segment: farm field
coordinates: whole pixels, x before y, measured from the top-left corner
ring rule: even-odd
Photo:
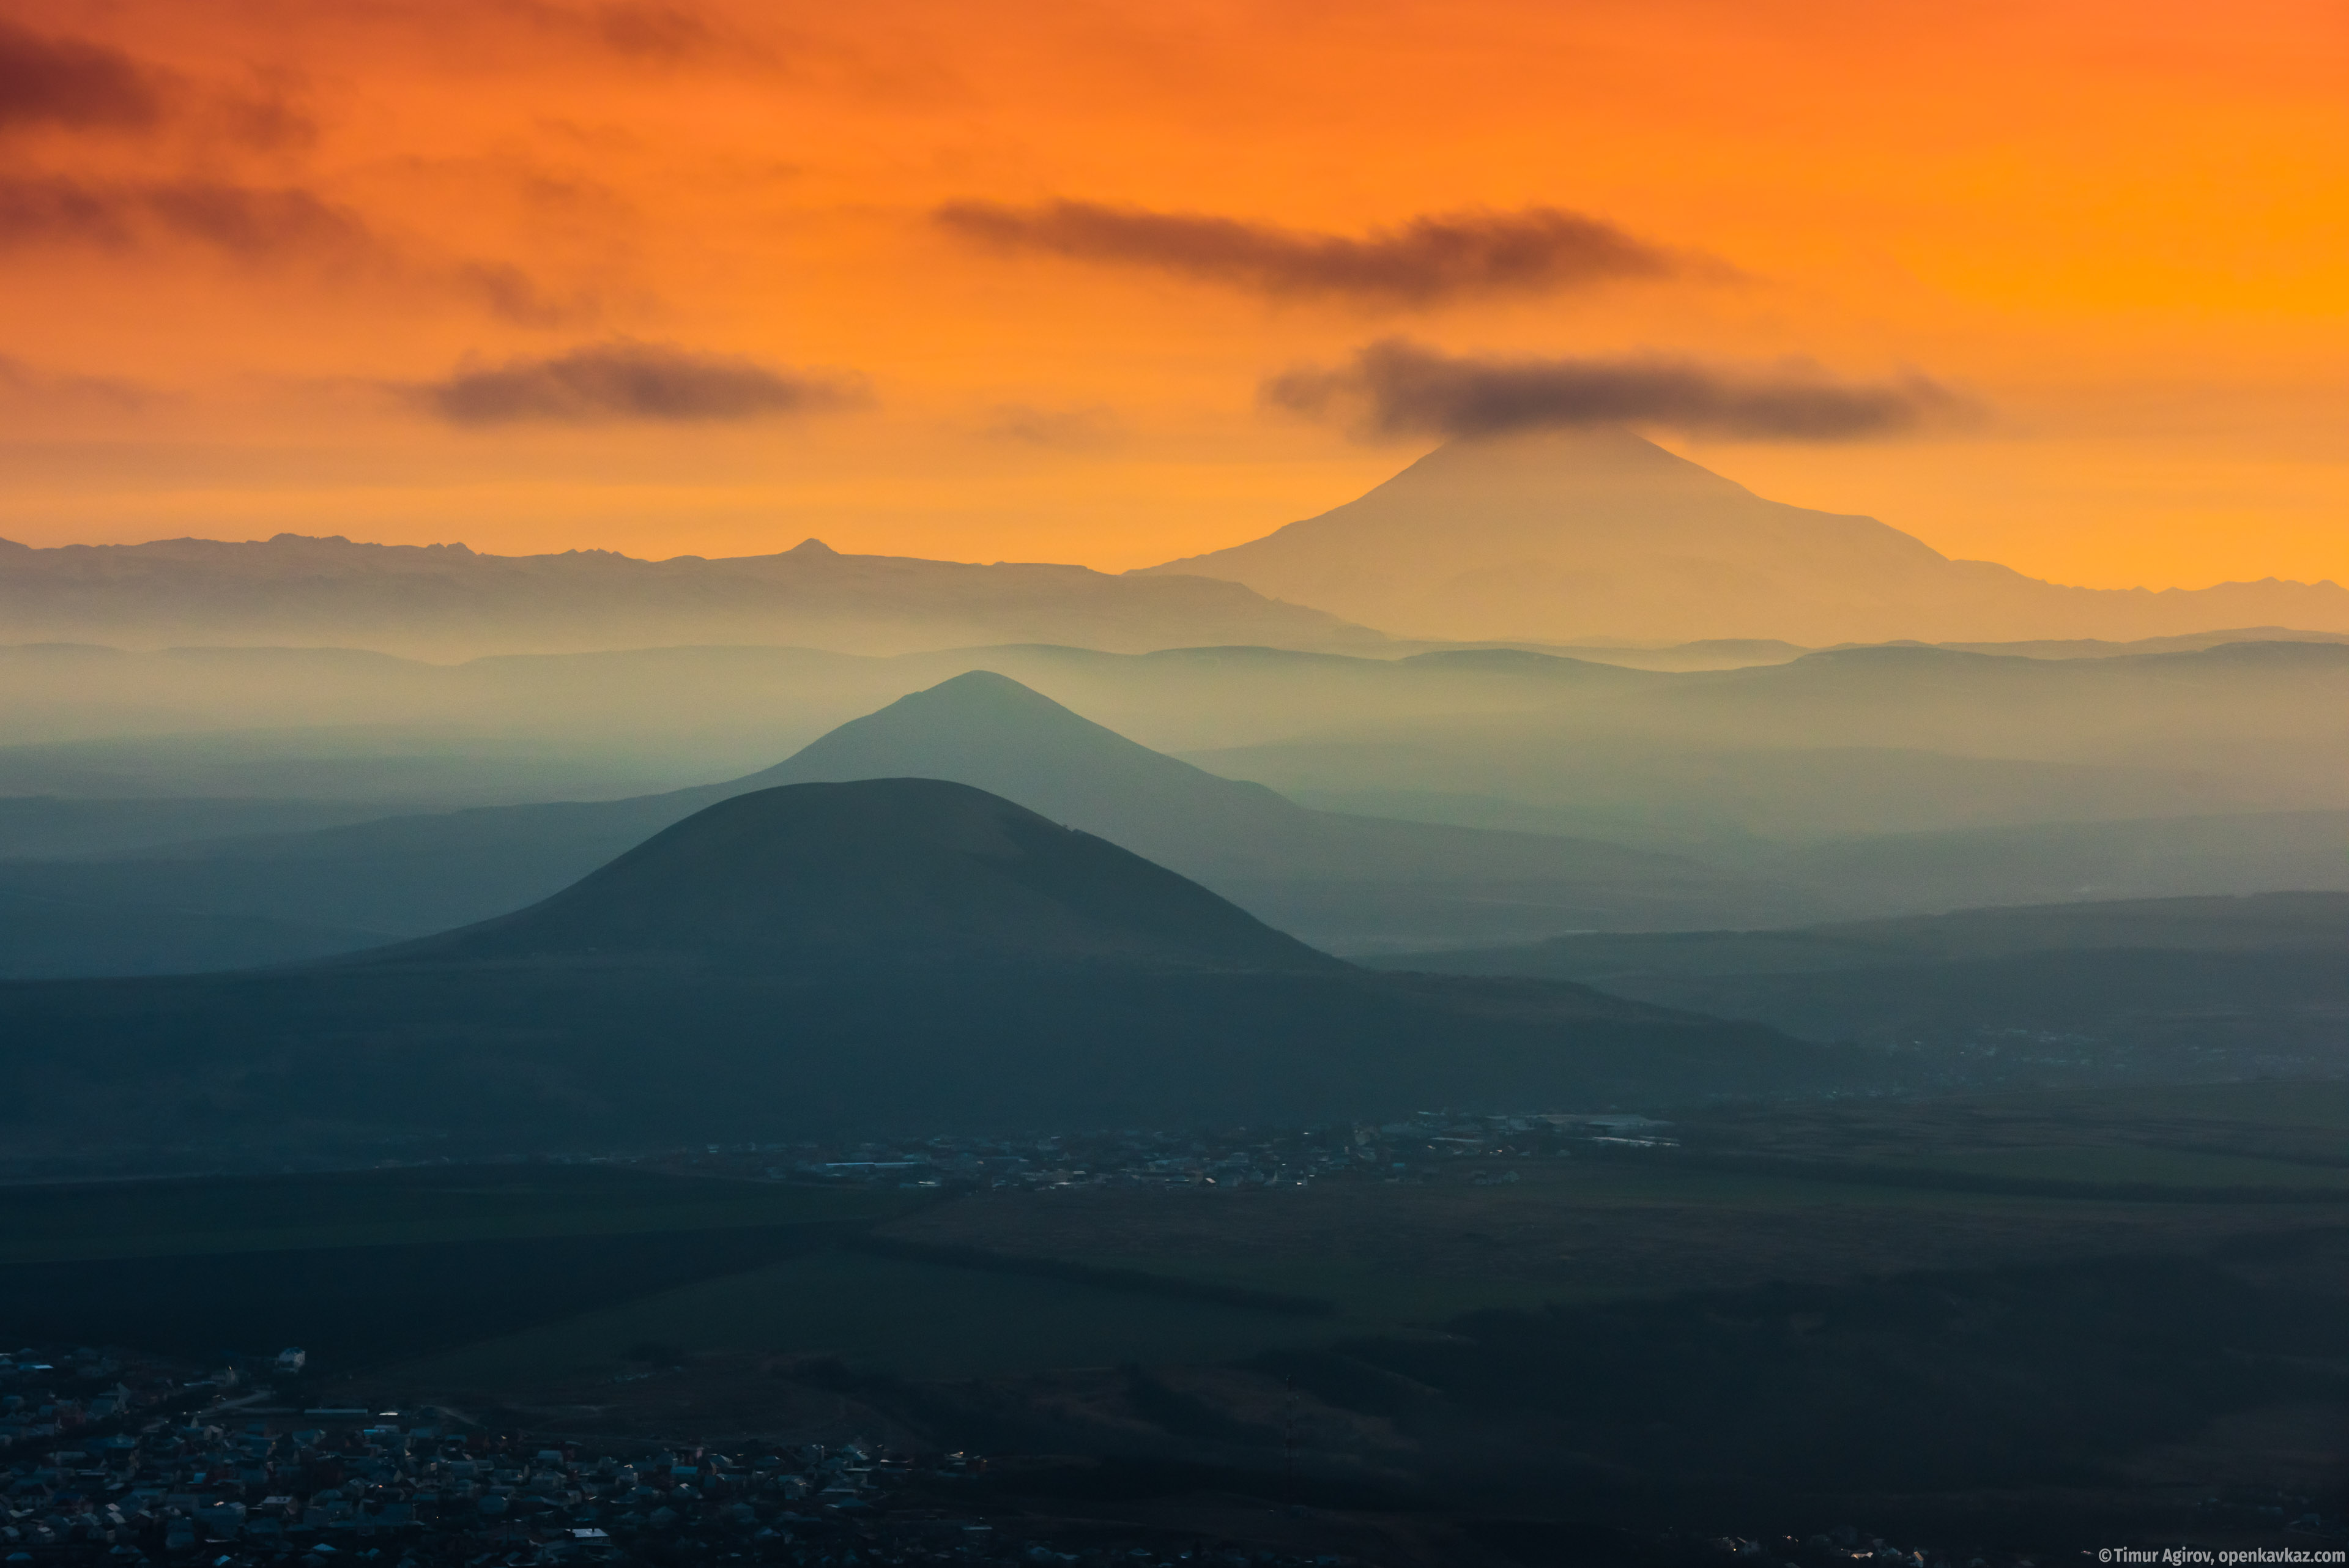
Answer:
[[[1432,1184],[1326,1183],[1301,1191],[1162,1193],[1108,1190],[978,1195],[911,1214],[883,1226],[882,1235],[1326,1297],[1354,1324],[1427,1324],[1485,1307],[1809,1280],[2193,1251],[2235,1237],[2302,1229],[2349,1216],[2349,1191],[2339,1203],[2178,1202],[1982,1192],[1767,1171],[1708,1168],[1661,1159],[1573,1161],[1565,1168],[1520,1168],[1516,1183],[1477,1188],[1463,1173]],[[2085,1171],[2119,1171],[2091,1154],[2075,1154]]]
[[[826,1250],[763,1268],[695,1282],[403,1365],[386,1374],[401,1384],[448,1390],[485,1389],[515,1398],[552,1382],[601,1375],[608,1380],[714,1353],[745,1352],[837,1358],[854,1368],[916,1379],[961,1379],[1128,1361],[1180,1362],[1234,1360],[1279,1345],[1327,1342],[1341,1330],[1330,1319],[1105,1289],[1097,1285]]]
[[[0,1210],[0,1337],[111,1342],[202,1358],[301,1344],[325,1366],[372,1366],[715,1275],[742,1272],[826,1244],[839,1231],[906,1211],[919,1196],[713,1181],[590,1166],[513,1165],[12,1189]]]
[[[582,1237],[877,1219],[912,1207],[910,1195],[690,1179],[602,1166],[525,1164],[15,1188],[0,1209],[0,1262],[56,1262],[569,1236]]]
[[[1071,1367],[1232,1362],[1281,1350],[1440,1333],[1474,1314],[1565,1311],[1797,1282],[1825,1288],[1891,1276],[2179,1258],[2349,1223],[2349,1188],[2337,1201],[2209,1201],[2205,1189],[2278,1181],[2292,1192],[2340,1173],[2285,1161],[2105,1143],[2093,1125],[2069,1147],[2055,1141],[2049,1106],[2024,1096],[1989,1118],[1995,1127],[2039,1129],[2014,1148],[1898,1136],[1918,1168],[2049,1176],[2131,1193],[2124,1198],[1975,1191],[1861,1179],[1859,1171],[1716,1169],[1662,1150],[1651,1157],[1509,1162],[1464,1160],[1410,1182],[1335,1179],[1288,1189],[1083,1188],[973,1192],[877,1221],[874,1238],[961,1257],[961,1262],[824,1251],[629,1300],[400,1366],[403,1379],[526,1397],[533,1382],[630,1377],[630,1348],[657,1345],[675,1362],[727,1355],[833,1357],[855,1373],[913,1380],[991,1378]],[[1157,1295],[1150,1280],[1323,1303],[1320,1315]],[[988,1259],[1140,1275],[1123,1288],[1001,1272]],[[1849,1126],[1939,1115],[1922,1105],[1838,1108]],[[2282,1096],[2220,1096],[2239,1120]],[[2186,1200],[2167,1201],[2140,1190],[2167,1179]],[[1974,1106],[1956,1122],[1975,1128],[1989,1114]]]

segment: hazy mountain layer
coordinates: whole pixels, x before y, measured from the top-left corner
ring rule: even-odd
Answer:
[[[988,642],[1040,640],[1126,650],[1229,642],[1294,646],[1375,645],[1382,639],[1316,610],[1269,602],[1247,590],[1214,579],[1136,581],[1074,566],[1003,563],[979,565],[835,554],[813,539],[772,556],[647,561],[599,550],[515,558],[478,555],[461,545],[392,546],[283,534],[266,542],[159,541],[141,545],[31,548],[0,540],[0,641],[113,641],[143,648],[172,644],[325,644],[450,659],[492,653],[574,651],[678,643],[802,643],[874,654]]]
[[[28,979],[134,975],[234,970],[325,957],[378,945],[388,940],[380,932],[179,908],[145,901],[88,901],[0,889],[0,978]]]
[[[110,852],[202,840],[346,825],[379,818],[389,804],[321,800],[217,797],[129,799],[0,794],[0,858],[43,857]]]
[[[2349,952],[2349,892],[2310,891],[2225,897],[2127,899],[1971,909],[1941,915],[1825,923],[1777,930],[1573,934],[1523,947],[1401,955],[1372,961],[1375,968],[1418,964],[1448,973],[1537,975],[1600,983],[1632,977],[1806,972],[1902,965],[1932,961],[2001,959],[2035,953],[2104,950]]]
[[[747,770],[884,702],[976,667],[1000,670],[1160,750],[1250,743],[1373,718],[1527,708],[1557,701],[1568,679],[1597,690],[1616,670],[1624,694],[1673,690],[1624,671],[1702,673],[1789,663],[1814,649],[1754,642],[1672,648],[1412,648],[1373,658],[1259,648],[1190,648],[1134,656],[1048,645],[997,645],[878,658],[773,646],[672,647],[570,655],[488,657],[450,666],[334,648],[179,648],[137,652],[93,645],[0,646],[0,793],[285,793],[261,767],[287,770],[362,756],[393,767],[402,753],[503,753],[514,774],[564,766],[597,788],[616,764],[639,780],[677,766]],[[1987,645],[1948,650],[2036,660],[2120,659],[2143,671],[2145,655],[2200,651],[2230,641],[2323,641],[2325,635],[2257,629],[2146,642]],[[446,782],[419,775],[391,782],[420,797]],[[1975,739],[1960,732],[1927,743],[1962,750]],[[236,732],[230,745],[204,746],[206,732]]]
[[[1225,779],[1139,745],[1003,676],[976,670],[833,731],[777,767],[741,782],[755,784],[913,774],[953,778],[999,793],[1157,859],[1241,900],[1296,903],[1285,884],[1332,884],[1366,893],[1386,885],[1509,892],[1522,904],[1549,899],[1608,925],[1724,902],[1760,909],[1775,897],[1770,888],[1735,883],[1690,860],[1595,841],[1400,821],[1304,809],[1262,785]]]
[[[1316,941],[1357,947],[1502,939],[1578,927],[1638,928],[1765,919],[1806,907],[1799,895],[1680,858],[1591,841],[1336,815],[1302,809],[1262,786],[1220,778],[1135,744],[1001,676],[974,671],[839,729],[778,766],[731,783],[614,802],[499,807],[396,818],[302,834],[219,840],[107,860],[0,863],[0,888],[80,901],[156,903],[242,917],[414,935],[488,919],[544,898],[678,820],[718,801],[781,784],[890,777],[941,778],[993,791],[1200,879],[1268,921]]]
[[[1939,917],[1830,924],[1787,930],[1573,935],[1526,947],[1392,956],[1381,964],[1457,973],[1567,978],[1650,1002],[1765,1023],[1807,1039],[1853,1041],[1909,1052],[1974,1077],[2044,1078],[2079,1075],[2207,1079],[2349,1074],[2349,892],[2302,892],[1976,909]]]
[[[1483,797],[1549,811],[1557,829],[1608,837],[1635,832],[1692,845],[1708,836],[1798,839],[2085,820],[2339,807],[2349,803],[2349,735],[2328,716],[2349,711],[2349,647],[2261,642],[2181,653],[2059,662],[1894,647],[1816,654],[1771,668],[1671,675],[1615,670],[1599,682],[1567,664],[1548,702],[1515,711],[1338,723],[1291,741],[1188,753],[1210,770],[1367,810],[1442,813],[1443,797]],[[1559,663],[1518,654],[1536,670]]]
[[[1464,639],[1778,639],[1813,646],[1850,641],[2144,638],[2268,623],[2349,631],[2349,592],[2333,584],[2244,583],[2198,590],[2097,590],[2054,586],[1991,563],[1955,561],[1874,518],[1822,513],[1765,500],[1624,430],[1453,441],[1358,499],[1250,543],[1147,569],[1152,574],[1216,576],[1411,637]]]
[[[2266,893],[2279,890],[2349,890],[2349,812],[2288,812],[2099,822],[2068,822],[1847,839],[1746,857],[1753,867],[1807,887],[1827,888],[1851,908],[1874,911],[1946,910],[1971,906]]]
[[[347,793],[339,805],[286,805],[288,826],[353,814],[347,795],[508,799],[570,778],[613,794],[626,768],[691,777],[695,759],[809,748],[786,766],[731,784],[595,803],[394,818],[329,831],[221,839],[269,820],[261,801],[116,800],[44,845],[62,802],[16,801],[0,809],[0,829],[24,825],[18,856],[114,853],[116,864],[0,866],[0,887],[80,904],[139,905],[406,937],[489,918],[545,897],[699,806],[762,784],[874,775],[945,776],[992,790],[1200,878],[1279,928],[1353,950],[1527,940],[1562,930],[1793,924],[1825,917],[2085,898],[2349,884],[2349,740],[2326,716],[2349,711],[2349,648],[2262,642],[2178,653],[2051,661],[1895,647],[1814,655],[1772,667],[1671,675],[1523,652],[1460,650],[1389,660],[1237,648],[1127,656],[1036,647],[878,659],[792,649],[697,649],[478,662],[451,670],[382,658],[264,650],[134,657],[86,650],[30,651],[8,667],[142,671],[166,703],[271,688],[301,703],[363,675],[367,705],[392,720],[420,686],[461,707],[481,730],[310,729],[67,743],[0,752],[0,787],[166,795],[175,781],[224,795]],[[1125,729],[1179,742],[1237,734],[1260,743],[1175,762],[988,676],[822,734],[901,695],[905,682],[986,663]],[[91,963],[111,972],[129,961],[93,950]]]
[[[597,655],[481,659],[453,669],[328,649],[186,649],[139,656],[96,649],[0,649],[0,712],[21,744],[0,748],[0,794],[225,794],[429,800],[463,799],[606,798],[750,772],[898,697],[976,668],[998,670],[1156,750],[1179,752],[1347,735],[1416,737],[1439,720],[1462,733],[1489,716],[1491,732],[1643,736],[1684,750],[1889,747],[1978,757],[2178,771],[2215,763],[2215,797],[2234,807],[2339,805],[2349,736],[2326,716],[2349,710],[2349,647],[2262,641],[2194,651],[2054,660],[1891,647],[1820,653],[1766,667],[1673,673],[1638,670],[1518,649],[1454,650],[1389,659],[1255,649],[1190,649],[1135,656],[1055,647],[997,647],[876,659],[787,648],[685,648]],[[2322,799],[2271,789],[2278,768],[2334,782]]]
[[[1557,1105],[1685,1099],[1876,1081],[1881,1063],[1551,982],[1371,976],[1307,950],[1192,884],[1110,846],[959,785],[901,780],[770,789],[712,806],[541,906],[483,927],[353,959],[266,973],[132,981],[0,983],[0,1146],[19,1153],[69,1143],[347,1147],[376,1138],[444,1137],[539,1147],[834,1132],[1249,1122],[1394,1115],[1424,1104]]]

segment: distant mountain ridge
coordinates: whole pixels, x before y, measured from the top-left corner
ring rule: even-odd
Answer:
[[[1142,576],[1221,577],[1276,598],[1319,607],[1401,637],[1571,641],[1587,638],[1778,639],[1812,646],[1848,642],[2139,639],[2264,624],[2349,631],[2349,592],[2332,583],[2241,582],[2197,590],[2105,590],[2052,585],[1992,563],[1953,560],[1874,518],[1819,512],[1767,500],[1624,429],[1452,441],[1357,499],[1252,542],[1143,569]]]
[[[703,644],[804,645],[840,652],[882,654],[1019,642],[1131,652],[1214,645],[1399,654],[1415,640],[1541,643],[1566,651],[1583,639],[1705,645],[1665,663],[1688,668],[1843,643],[2137,640],[2266,626],[2349,633],[2349,591],[2333,583],[2240,582],[2197,590],[2093,589],[2048,584],[1994,563],[1952,560],[1885,523],[1768,501],[1627,431],[1602,430],[1453,441],[1355,500],[1250,543],[1115,576],[1076,566],[839,555],[814,538],[771,556],[645,560],[599,549],[513,557],[477,554],[462,545],[388,545],[284,533],[265,541],[171,540],[37,549],[0,539],[0,643],[90,642],[148,649],[177,644],[334,646],[438,659]]]
[[[1129,652],[1212,644],[1373,648],[1385,639],[1317,610],[1271,602],[1226,581],[1144,582],[1071,566],[1015,563],[973,564],[835,553],[813,538],[773,556],[648,561],[599,549],[529,556],[479,555],[461,545],[390,545],[283,534],[266,541],[165,540],[133,545],[71,545],[37,549],[0,539],[0,642],[90,641],[144,647],[185,644],[326,644],[439,659],[702,643],[809,644],[850,652],[889,653],[1003,642],[1050,642]]]

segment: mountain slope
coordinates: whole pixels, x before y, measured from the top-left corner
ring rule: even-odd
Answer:
[[[972,670],[838,728],[777,766],[740,782],[749,785],[909,774],[953,778],[999,793],[1202,878],[1327,879],[1370,882],[1646,878],[1661,885],[1705,879],[1693,863],[1592,841],[1445,826],[1309,810],[1262,785],[1224,778],[1137,744],[1002,675]]]
[[[1453,441],[1358,499],[1249,543],[1145,569],[1145,575],[1213,576],[1375,625],[1397,636],[1464,639],[1781,639],[1811,646],[1847,641],[2137,638],[2267,624],[2349,630],[2349,592],[2333,584],[2236,583],[2202,590],[2095,590],[2054,586],[1990,563],[1950,560],[1913,537],[1868,517],[1823,513],[1769,501],[1621,429]]]
[[[1389,1117],[1426,1103],[1539,1106],[1796,1091],[1882,1080],[1881,1060],[1549,982],[1371,975],[1305,949],[1174,874],[974,789],[931,781],[880,780],[770,789],[714,805],[532,910],[391,950],[273,971],[126,981],[0,983],[0,1158],[174,1146],[271,1159],[431,1140],[435,1148],[580,1148],[858,1131],[910,1132]]]
[[[367,961],[564,959],[609,963],[620,953],[653,960],[720,960],[770,970],[820,970],[883,954],[890,963],[1113,962],[1145,968],[1336,969],[1337,962],[1255,919],[1195,884],[1102,839],[1062,826],[978,788],[931,779],[883,777],[853,784],[799,784],[750,791],[701,809],[546,901],[506,917],[388,952]]]

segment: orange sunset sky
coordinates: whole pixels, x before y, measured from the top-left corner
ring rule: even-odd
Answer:
[[[595,545],[642,555],[763,553],[817,534],[842,550],[1128,567],[1239,542],[1357,494],[1440,437],[1268,400],[1267,379],[1393,339],[1472,361],[1675,361],[1697,377],[1916,395],[1913,417],[1827,435],[1662,416],[1657,438],[1776,499],[1877,515],[1948,552],[2095,587],[2349,576],[2349,14],[2335,0],[1886,5],[1876,0],[1349,0],[1348,4],[750,3],[746,0],[0,0],[0,535],[36,545],[302,532],[515,553]]]

